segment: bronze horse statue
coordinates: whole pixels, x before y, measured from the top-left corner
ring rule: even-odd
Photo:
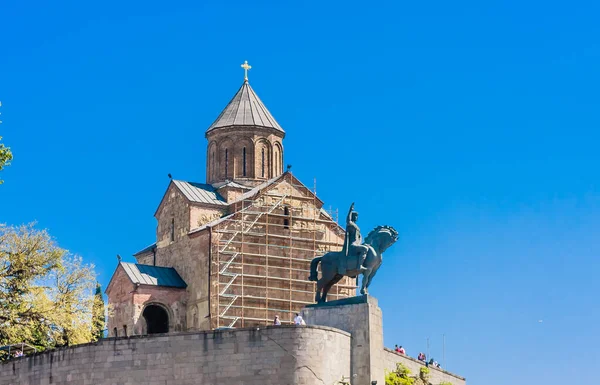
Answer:
[[[364,244],[368,249],[367,253],[362,266],[357,255],[348,255],[347,250],[326,253],[322,256],[314,258],[311,262],[311,272],[309,277],[309,281],[317,281],[315,300],[318,303],[326,302],[327,294],[331,287],[342,279],[345,275],[354,278],[361,274],[363,275],[362,286],[360,292],[362,294],[367,294],[369,285],[376,274],[382,262],[382,253],[398,240],[398,233],[393,227],[387,226],[378,226],[368,234],[365,239]],[[338,269],[341,258],[347,258],[346,274],[340,274]],[[321,278],[318,280],[317,266],[321,262]]]

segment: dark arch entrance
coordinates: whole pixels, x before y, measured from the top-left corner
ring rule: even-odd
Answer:
[[[143,315],[145,319],[147,327],[147,334],[164,333],[168,333],[169,329],[169,321],[168,314],[166,310],[160,306],[156,305],[147,305],[143,312]]]

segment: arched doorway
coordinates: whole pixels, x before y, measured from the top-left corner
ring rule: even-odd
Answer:
[[[158,305],[151,304],[146,307],[143,312],[143,316],[146,322],[148,334],[165,333],[169,333],[169,317],[167,311],[162,307]]]

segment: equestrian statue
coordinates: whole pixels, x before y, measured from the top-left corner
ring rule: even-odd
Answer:
[[[327,294],[331,287],[338,282],[345,276],[358,279],[358,275],[363,274],[361,294],[368,294],[367,290],[371,282],[382,262],[382,253],[398,240],[398,232],[391,226],[378,226],[369,233],[363,242],[359,227],[357,226],[358,214],[354,209],[354,203],[351,204],[346,222],[346,234],[342,250],[329,252],[322,256],[314,258],[311,262],[311,269],[309,281],[317,281],[315,300],[318,304],[326,301]],[[317,265],[321,263],[321,279],[318,278]]]

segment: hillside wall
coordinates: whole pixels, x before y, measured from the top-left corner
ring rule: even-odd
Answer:
[[[421,368],[426,366],[423,363],[411,357],[397,353],[391,350],[386,348],[383,353],[383,363],[386,371],[394,371],[397,363],[400,363],[407,367],[410,371],[412,376],[418,376]],[[443,382],[449,382],[455,385],[465,385],[466,381],[465,378],[456,375],[441,369],[434,368],[430,368],[430,376],[429,380],[433,385],[437,385]]]
[[[164,385],[211,384],[244,385],[331,384],[350,373],[350,334],[332,328],[316,326],[297,327],[291,326],[257,328],[121,338],[105,339],[99,342],[51,351],[13,360],[0,364],[0,385],[56,385],[76,384],[89,385],[133,384]]]

